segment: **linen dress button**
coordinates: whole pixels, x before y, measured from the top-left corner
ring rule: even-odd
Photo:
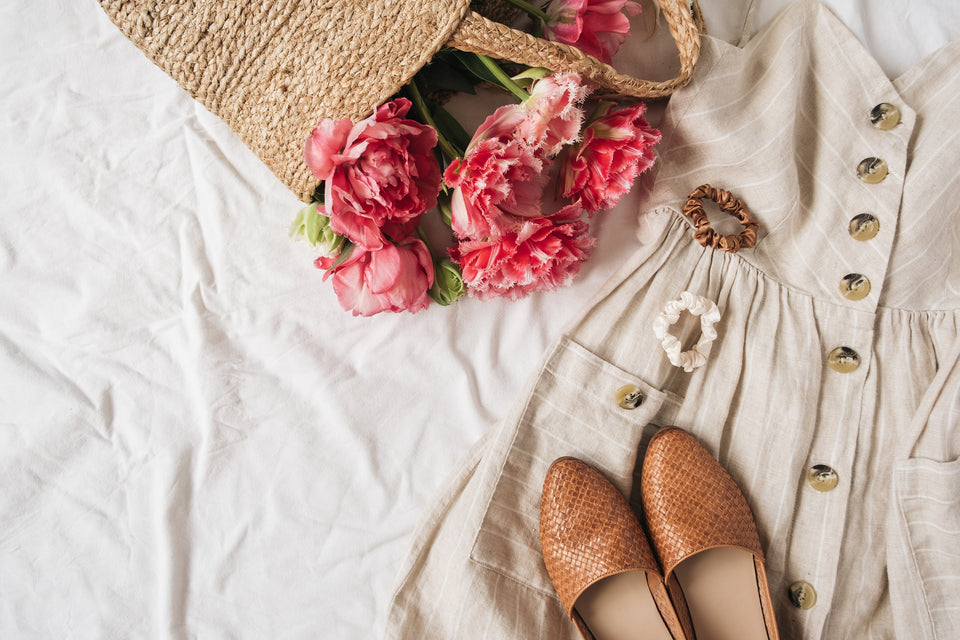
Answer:
[[[884,180],[888,174],[888,168],[886,162],[880,158],[872,157],[867,157],[860,162],[857,167],[857,174],[860,180],[868,184],[876,184]]]
[[[860,365],[860,358],[857,352],[851,348],[846,346],[833,349],[828,355],[827,361],[829,366],[835,371],[839,373],[848,373],[854,371]]]
[[[872,288],[869,279],[861,274],[855,273],[851,273],[843,277],[840,282],[839,287],[841,294],[845,298],[849,300],[856,301],[861,300],[867,296]]]
[[[859,241],[866,241],[872,239],[878,234],[880,226],[879,220],[871,214],[867,213],[861,213],[852,218],[849,225],[849,232],[852,238]]]
[[[870,121],[872,125],[881,130],[890,130],[899,124],[900,120],[900,113],[898,109],[895,105],[888,103],[881,103],[872,108],[870,115]]]
[[[816,490],[822,492],[827,492],[833,490],[838,485],[838,476],[835,470],[827,465],[818,464],[811,467],[807,473],[807,480],[811,487]]]
[[[618,388],[615,395],[617,404],[624,409],[631,410],[637,408],[642,404],[644,397],[639,387],[632,384],[628,384]]]
[[[804,610],[811,609],[816,603],[817,599],[817,595],[813,586],[805,581],[796,581],[789,586],[789,596],[792,604],[799,609]]]

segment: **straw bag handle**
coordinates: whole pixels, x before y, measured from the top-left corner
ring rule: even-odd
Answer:
[[[665,81],[648,81],[618,72],[611,66],[602,62],[572,46],[539,38],[488,19],[473,11],[469,12],[446,45],[463,51],[481,54],[534,67],[541,66],[556,71],[573,71],[609,92],[637,98],[666,97],[687,83],[692,75],[700,51],[700,33],[689,10],[682,0],[659,0],[660,7],[668,23],[670,31],[679,51],[681,64],[679,73],[675,78]]]

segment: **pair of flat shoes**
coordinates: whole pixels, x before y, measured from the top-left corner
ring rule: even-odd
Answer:
[[[737,484],[713,457],[688,433],[674,426],[659,430],[647,448],[641,475],[641,493],[649,540],[623,495],[597,470],[575,458],[560,458],[551,465],[544,482],[540,520],[540,536],[545,565],[565,609],[585,640],[779,640],[754,516]]]

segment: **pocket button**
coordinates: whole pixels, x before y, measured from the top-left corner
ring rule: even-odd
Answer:
[[[644,395],[638,386],[631,384],[627,384],[617,389],[615,397],[617,403],[621,408],[629,410],[635,409],[641,405],[644,399]]]

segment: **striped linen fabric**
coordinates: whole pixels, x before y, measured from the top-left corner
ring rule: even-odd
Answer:
[[[640,512],[637,478],[645,444],[660,425],[676,424],[692,432],[737,480],[756,515],[780,631],[783,638],[960,638],[960,203],[960,41],[945,46],[892,82],[840,20],[819,4],[804,2],[789,6],[742,49],[707,36],[693,83],[673,96],[665,114],[658,174],[647,181],[641,225],[645,245],[599,293],[554,349],[509,418],[477,445],[418,531],[388,618],[388,638],[576,638],[543,567],[537,534],[540,491],[548,465],[558,456],[578,456],[603,471]],[[684,290],[712,299],[722,311],[716,340],[706,365],[690,374],[670,365],[651,329],[657,314]],[[757,247],[732,254],[698,246],[681,211],[688,193],[705,182],[735,193],[760,223]],[[884,161],[888,174],[878,183],[863,181],[857,167],[868,157]],[[697,340],[699,320],[686,314],[671,329],[686,346]],[[624,409],[614,398],[623,385],[634,385],[645,397],[636,409]],[[895,124],[871,122],[877,104],[896,107]],[[865,286],[850,293],[849,277]]]

